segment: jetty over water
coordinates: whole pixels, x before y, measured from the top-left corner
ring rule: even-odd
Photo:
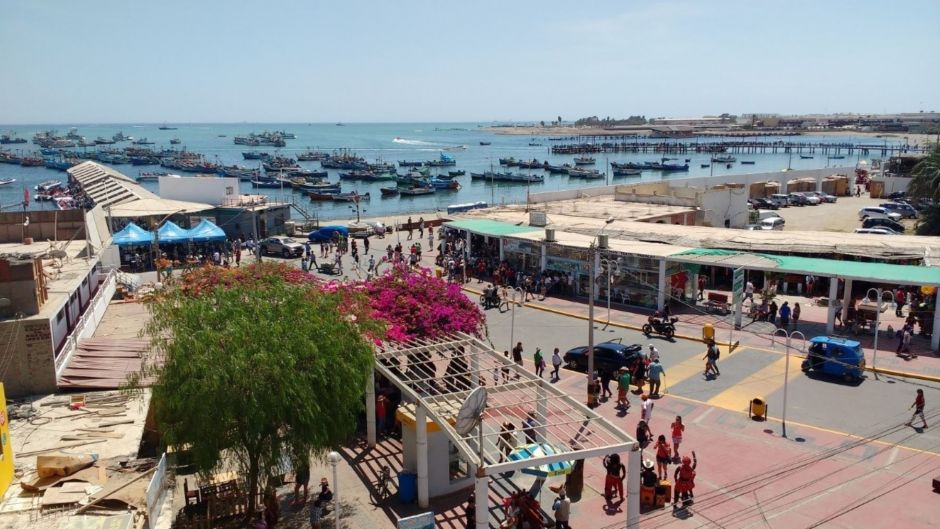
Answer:
[[[751,140],[731,141],[711,141],[707,142],[691,141],[684,142],[664,140],[601,141],[582,136],[580,142],[554,145],[551,149],[552,154],[615,153],[660,153],[671,154],[704,153],[777,154],[830,155],[828,156],[877,155],[884,157],[905,153],[927,153],[928,146],[901,144],[886,144],[840,142],[758,141]]]

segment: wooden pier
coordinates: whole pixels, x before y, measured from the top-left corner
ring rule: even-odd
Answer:
[[[551,147],[552,154],[618,153],[690,154],[695,153],[774,154],[820,155],[833,156],[879,156],[883,158],[902,153],[926,153],[928,149],[924,146],[901,144],[872,144],[866,143],[778,141],[766,142],[745,140],[741,141],[712,141],[706,142],[663,140],[656,141],[636,138],[631,141],[590,141],[585,137],[581,137],[581,142],[555,145]]]

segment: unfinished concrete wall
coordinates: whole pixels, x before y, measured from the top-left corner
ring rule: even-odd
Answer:
[[[28,316],[37,314],[47,298],[41,260],[32,258],[18,258],[11,256],[0,257],[0,299],[8,300],[0,303],[0,318],[8,318],[17,315]]]
[[[57,240],[85,240],[85,212],[79,209],[74,210],[51,210],[20,212],[10,212],[0,213],[0,243],[22,243],[24,235],[36,241]],[[25,220],[28,215],[30,224],[24,226]]]
[[[39,320],[11,320],[0,322],[0,343],[10,344],[10,355],[3,360],[7,363],[2,379],[8,397],[19,397],[53,392],[57,390],[50,323],[47,319]]]

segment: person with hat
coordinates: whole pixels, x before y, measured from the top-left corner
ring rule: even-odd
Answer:
[[[330,489],[328,480],[326,477],[322,477],[320,481],[321,490],[317,497],[317,501],[322,505],[329,502],[333,499],[333,493]]]
[[[680,495],[684,501],[691,503],[694,497],[693,490],[694,489],[695,469],[697,465],[697,460],[695,451],[691,451],[693,457],[683,456],[681,465],[675,470],[674,477],[675,481],[673,505],[674,510],[678,509],[678,503]]]
[[[649,459],[643,459],[641,475],[641,485],[645,487],[653,487],[658,486],[659,480],[654,469],[654,463]]]
[[[655,361],[659,359],[659,353],[653,344],[648,344],[648,352],[647,356],[649,361],[651,362]]]
[[[625,411],[629,409],[630,405],[628,398],[628,392],[631,382],[631,375],[627,367],[622,367],[619,369],[618,384],[618,390],[617,409],[623,410]]]

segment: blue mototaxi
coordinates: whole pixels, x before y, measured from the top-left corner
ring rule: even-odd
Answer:
[[[850,382],[857,382],[862,380],[866,361],[859,342],[830,336],[818,336],[811,339],[807,357],[802,364],[802,369],[805,373],[812,370],[818,373],[836,377],[841,377]]]

